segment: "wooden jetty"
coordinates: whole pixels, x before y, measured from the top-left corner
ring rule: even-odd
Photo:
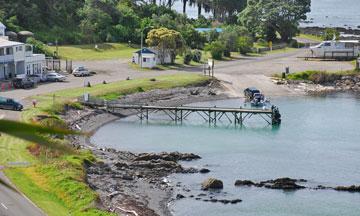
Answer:
[[[199,116],[207,122],[215,125],[219,122],[227,121],[236,125],[241,125],[248,119],[254,116],[258,116],[262,119],[267,123],[273,125],[279,125],[281,122],[281,116],[277,107],[273,106],[269,109],[254,109],[240,108],[210,107],[184,106],[178,106],[174,107],[162,106],[136,105],[130,105],[111,103],[105,103],[103,107],[108,112],[115,114],[121,114],[122,111],[126,110],[130,111],[138,116],[140,120],[149,120],[151,114],[161,112],[168,116],[171,120],[177,123],[181,123],[189,117],[190,115],[195,114]],[[87,105],[94,106],[95,104],[84,102],[86,106]]]

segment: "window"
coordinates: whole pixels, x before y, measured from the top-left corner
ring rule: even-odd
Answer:
[[[5,50],[2,48],[0,48],[0,56],[4,56],[5,55],[5,51],[4,53]]]
[[[13,53],[13,49],[11,48],[6,48],[6,55],[12,55]]]
[[[23,47],[21,45],[19,48],[19,51],[22,51],[23,49]]]
[[[29,75],[30,75],[30,71],[31,73],[30,69],[30,65],[27,65],[26,68],[26,74]]]
[[[331,45],[331,43],[329,42],[327,42],[325,43],[324,44],[325,47],[330,47]]]
[[[143,58],[143,62],[147,62],[147,58]]]

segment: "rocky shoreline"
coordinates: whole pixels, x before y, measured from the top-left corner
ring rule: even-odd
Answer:
[[[322,95],[334,93],[340,93],[342,92],[360,94],[360,73],[359,75],[347,76],[342,76],[337,79],[333,81],[326,82],[316,83],[310,81],[296,80],[274,79],[274,83],[278,85],[285,85],[295,90],[304,92],[310,95]]]
[[[154,154],[147,153],[137,154],[125,151],[120,151],[113,149],[104,149],[98,148],[90,142],[89,138],[83,137],[70,137],[73,146],[79,148],[90,149],[98,159],[98,163],[86,163],[86,180],[90,187],[99,194],[99,206],[104,209],[122,215],[146,216],[165,215],[172,215],[168,205],[171,199],[180,198],[173,193],[174,186],[169,185],[166,177],[173,173],[190,173],[205,172],[205,169],[199,170],[189,167],[183,167],[178,161],[187,161],[200,159],[200,156],[189,153],[181,153],[177,152]],[[225,99],[229,98],[223,92],[221,84],[217,81],[212,81],[203,86],[196,86],[185,88],[178,88],[167,90],[156,90],[130,95],[117,100],[125,104],[147,104],[152,105],[175,106],[198,102]],[[82,110],[68,110],[63,118],[72,129],[92,133],[105,124],[130,115],[135,113],[121,113],[121,116],[115,116],[102,110],[94,110],[90,108],[85,108]]]

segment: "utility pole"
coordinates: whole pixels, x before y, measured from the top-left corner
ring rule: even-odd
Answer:
[[[144,27],[144,29],[142,29],[141,34],[141,43],[140,58],[140,66],[142,69],[143,61],[142,57],[143,49],[143,34],[145,30],[149,28],[153,28],[153,26],[147,26],[149,27]]]

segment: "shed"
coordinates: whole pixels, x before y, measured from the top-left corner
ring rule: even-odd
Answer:
[[[142,50],[139,50],[133,53],[132,62],[133,63],[140,65],[145,68],[151,68],[155,67],[157,63],[156,58],[157,54],[153,51],[147,48],[143,48]]]

